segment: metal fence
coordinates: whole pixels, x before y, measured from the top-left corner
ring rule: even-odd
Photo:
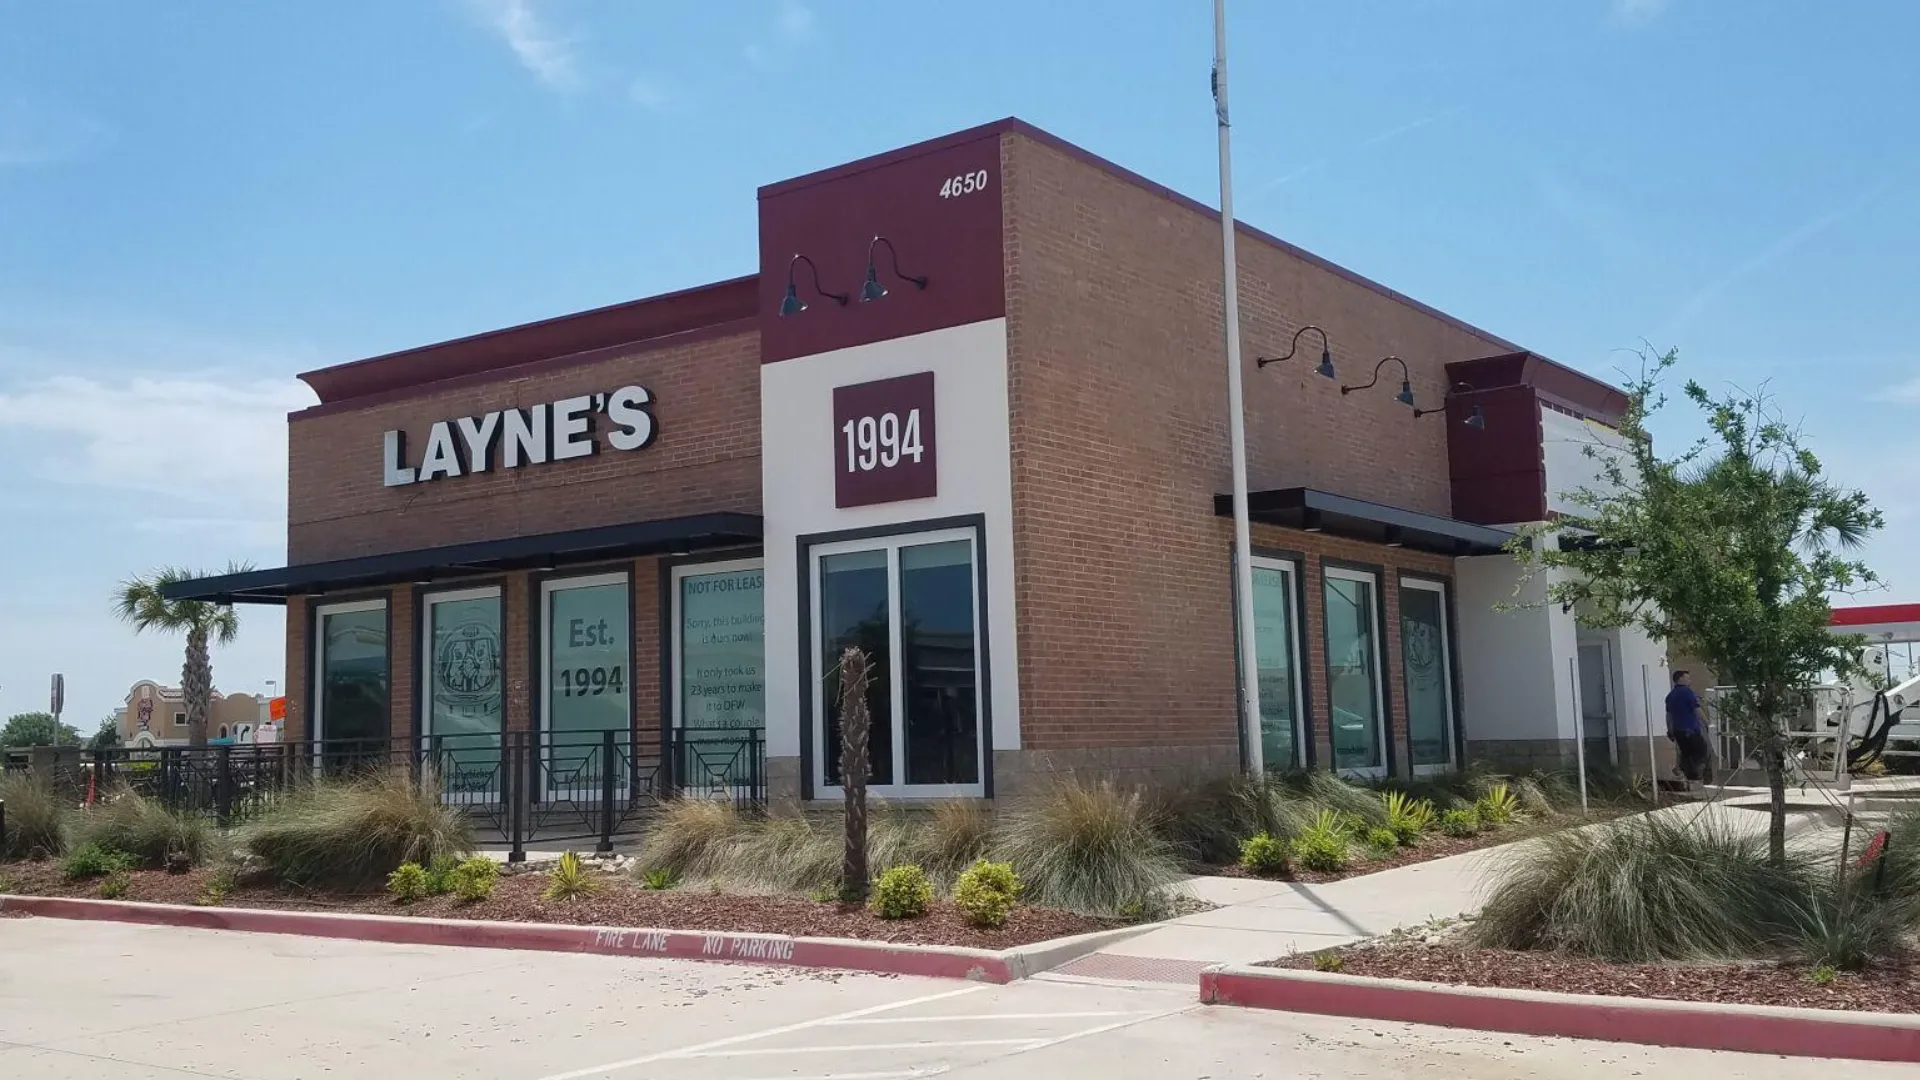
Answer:
[[[5,751],[0,766],[44,775],[61,794],[83,804],[130,789],[176,810],[208,815],[224,828],[257,818],[303,785],[318,779],[347,779],[398,770],[468,814],[480,842],[508,844],[510,860],[521,859],[530,844],[594,839],[598,851],[611,851],[616,838],[641,834],[651,813],[674,794],[724,799],[744,808],[762,805],[765,798],[765,743],[760,730],[672,732],[665,740],[637,740],[627,731],[568,733],[518,732],[373,740],[342,739],[188,747],[94,749],[75,747]]]

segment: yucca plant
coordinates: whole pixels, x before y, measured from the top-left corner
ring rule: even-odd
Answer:
[[[1426,799],[1416,799],[1404,792],[1386,792],[1381,796],[1386,817],[1385,828],[1390,829],[1400,846],[1415,847],[1427,832],[1436,826],[1436,812],[1433,803]]]
[[[1350,855],[1351,823],[1338,812],[1328,809],[1320,812],[1311,825],[1294,840],[1294,858],[1305,869],[1326,873],[1339,872],[1347,867]]]
[[[1497,783],[1490,786],[1477,800],[1474,807],[1483,825],[1496,827],[1507,825],[1515,819],[1519,811],[1518,800],[1505,783]]]
[[[569,901],[598,892],[599,883],[592,878],[577,853],[570,850],[563,853],[547,876],[547,884],[541,896],[548,901]]]

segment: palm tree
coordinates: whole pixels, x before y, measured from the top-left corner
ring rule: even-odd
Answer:
[[[115,614],[136,631],[186,632],[187,640],[182,685],[190,744],[204,747],[212,688],[210,641],[227,646],[237,637],[240,622],[232,607],[201,600],[172,600],[162,595],[167,586],[211,575],[170,567],[156,571],[149,577],[128,579],[117,588],[114,598]],[[230,564],[227,573],[245,572],[249,566]]]

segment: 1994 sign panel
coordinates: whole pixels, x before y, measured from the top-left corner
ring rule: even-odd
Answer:
[[[833,402],[835,485],[836,508],[846,508],[937,496],[934,372],[922,373],[834,388]]]

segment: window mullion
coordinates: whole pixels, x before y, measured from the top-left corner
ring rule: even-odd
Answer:
[[[907,785],[906,764],[906,724],[903,610],[903,583],[901,577],[900,544],[887,547],[888,568],[889,644],[889,680],[893,767],[892,785],[903,788]]]

